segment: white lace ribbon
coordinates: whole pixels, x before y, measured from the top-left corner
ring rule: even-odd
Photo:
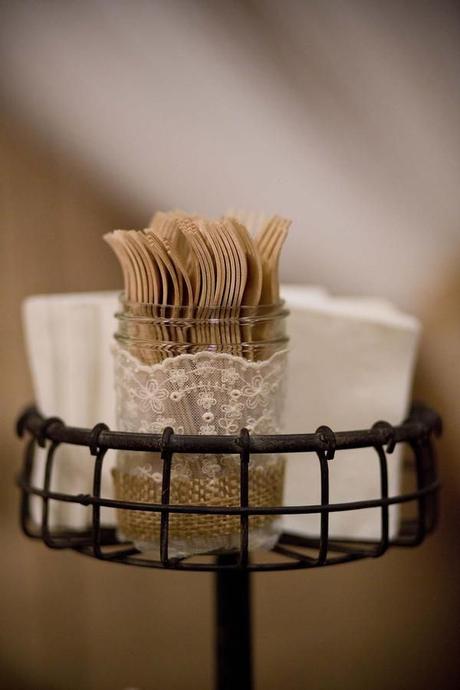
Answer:
[[[253,433],[270,434],[279,432],[284,394],[287,350],[273,354],[269,360],[252,361],[230,354],[204,351],[167,358],[161,362],[151,365],[144,364],[123,348],[116,346],[114,352],[118,426],[120,430],[153,433],[161,433],[166,426],[171,426],[178,434],[237,434],[244,426]]]

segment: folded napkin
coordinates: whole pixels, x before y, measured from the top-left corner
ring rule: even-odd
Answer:
[[[26,299],[23,306],[23,316],[28,356],[36,403],[41,412],[46,416],[59,416],[69,425],[91,427],[102,420],[114,429],[115,417],[113,363],[110,349],[116,327],[114,316],[118,303],[118,292],[87,293],[35,296]],[[91,492],[94,460],[86,448],[64,445],[56,451],[52,490],[74,494]],[[51,526],[67,526],[77,528],[89,527],[91,520],[91,509],[74,504],[51,501],[49,514]],[[38,453],[33,480],[38,487],[43,485],[45,453],[41,448]],[[110,472],[104,472],[102,490],[105,496],[111,495],[112,487]],[[34,519],[39,520],[41,515],[41,500],[32,501]],[[115,454],[109,451],[103,465],[113,467]],[[115,522],[114,512],[108,509],[103,516],[106,522]]]
[[[402,313],[387,301],[371,298],[346,298],[329,296],[323,289],[297,286],[284,286],[282,294],[290,309],[289,332],[291,339],[288,363],[288,391],[284,429],[288,433],[314,432],[319,425],[327,425],[335,431],[370,428],[375,421],[384,420],[394,424],[400,423],[408,411],[420,324],[414,317]],[[329,464],[330,486],[330,503],[380,498],[379,469],[377,455],[373,449],[339,451]],[[285,505],[315,504],[320,502],[320,479],[318,461],[315,454],[293,455],[289,457],[285,488]],[[376,509],[330,513],[330,535],[337,537],[374,538],[380,535],[380,511]],[[303,535],[319,533],[319,515],[284,516],[284,528]],[[388,456],[389,494],[394,495],[399,492],[401,461],[400,451],[397,447],[393,454]],[[390,507],[390,536],[397,532],[398,508]]]
[[[381,418],[396,424],[404,417],[408,406],[419,327],[415,319],[400,312],[387,302],[368,298],[334,298],[318,287],[283,286],[282,293],[290,309],[288,329],[290,337],[289,378],[285,416],[285,431],[289,433],[311,432],[325,423],[335,431],[368,427]],[[115,429],[115,400],[111,347],[116,326],[114,315],[118,307],[117,291],[29,297],[24,304],[24,326],[36,402],[43,414],[60,416],[67,424],[88,427],[103,421]],[[330,465],[331,502],[379,497],[379,471],[376,453],[368,449],[354,451],[340,451]],[[71,493],[91,492],[93,461],[86,448],[63,446],[57,451],[53,490]],[[319,503],[319,467],[315,454],[289,456],[285,488],[285,504]],[[379,535],[380,517],[378,510],[331,514],[330,523],[332,536],[374,537]],[[91,511],[83,506],[50,502],[50,525],[80,528],[90,525]],[[318,533],[319,516],[288,516],[283,518],[285,528],[300,534]],[[397,493],[399,487],[400,457],[397,451],[389,458],[389,494]],[[114,464],[114,452],[108,452],[102,490],[106,497],[112,496],[112,483],[109,470]],[[43,485],[44,451],[39,452],[34,479],[37,486]],[[115,514],[108,509],[101,514],[105,524],[115,524]],[[390,514],[390,529],[394,534],[397,524],[397,509],[392,507]],[[40,519],[41,507],[39,499],[34,505],[33,518]]]

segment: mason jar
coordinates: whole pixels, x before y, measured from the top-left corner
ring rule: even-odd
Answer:
[[[285,389],[287,345],[286,324],[287,311],[283,303],[253,307],[228,308],[218,307],[178,307],[126,302],[122,296],[114,347],[118,430],[159,434],[167,427],[172,427],[175,434],[237,435],[243,427],[253,434],[275,434],[280,433]],[[240,457],[231,455],[174,453],[171,466],[170,503],[178,505],[240,506]],[[240,519],[238,515],[169,514],[169,553],[171,557],[185,557],[197,554],[229,552],[240,547]],[[116,499],[161,504],[162,482],[162,461],[156,452],[118,451],[116,467],[113,471]],[[260,507],[282,505],[285,459],[278,455],[251,455],[249,466],[249,506]],[[117,511],[119,538],[132,541],[140,551],[159,554],[161,513],[121,509]],[[258,515],[249,517],[249,549],[270,548],[276,543],[280,529],[278,516]]]

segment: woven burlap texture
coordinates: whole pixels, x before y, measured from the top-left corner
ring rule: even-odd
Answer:
[[[170,505],[196,505],[236,507],[240,505],[240,468],[236,466],[225,471],[225,475],[210,482],[208,478],[194,478],[172,477],[170,487]],[[240,533],[240,517],[236,515],[213,515],[175,514],[171,513],[169,519],[169,537],[179,539],[236,535]],[[249,469],[249,506],[256,507],[281,506],[282,500],[285,459],[280,457]],[[162,485],[151,477],[139,476],[122,472],[118,469],[113,469],[113,474],[116,498],[122,501],[161,504]],[[160,534],[161,512],[118,509],[117,514],[119,528],[126,538],[135,541],[146,541],[158,539]],[[250,529],[255,529],[267,526],[280,516],[256,515],[249,518]]]

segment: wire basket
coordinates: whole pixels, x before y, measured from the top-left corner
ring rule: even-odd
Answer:
[[[328,426],[320,426],[315,433],[290,435],[263,436],[251,435],[245,428],[236,436],[191,436],[175,434],[172,428],[166,428],[162,435],[111,431],[103,422],[90,429],[72,427],[55,417],[45,418],[33,407],[27,408],[16,423],[19,437],[28,436],[22,469],[18,478],[21,495],[20,519],[23,532],[29,537],[42,540],[48,547],[73,550],[98,559],[138,566],[198,571],[246,570],[251,571],[291,570],[327,566],[365,558],[382,556],[390,546],[409,547],[418,546],[435,527],[438,516],[438,481],[433,437],[441,434],[441,421],[437,414],[421,404],[413,405],[410,416],[398,427],[380,421],[367,430],[333,432]],[[316,453],[320,471],[320,503],[313,505],[255,507],[249,504],[249,467],[253,454]],[[171,465],[175,453],[239,455],[240,506],[179,505],[170,503]],[[143,503],[101,497],[101,483],[105,455],[109,449],[150,452],[160,452],[163,464],[161,503]],[[171,515],[207,515],[236,517],[240,526],[239,551],[231,558],[209,556],[177,559],[168,554],[169,524]],[[379,498],[338,503],[329,503],[329,463],[340,462],[340,450],[374,448],[380,475],[380,493]],[[152,512],[160,515],[160,558],[155,560],[141,553],[130,543],[118,541],[115,528],[104,527],[101,523],[102,507],[119,510]],[[55,453],[61,443],[87,447],[94,460],[92,492],[88,494],[69,494],[51,491]],[[248,552],[249,519],[254,516],[318,515],[320,520],[320,536],[302,537],[287,531],[282,533],[276,546],[269,552]],[[379,509],[381,516],[380,537],[372,540],[338,539],[329,537],[329,516],[340,511],[356,511],[368,508]],[[62,501],[86,506],[92,513],[91,528],[83,530],[50,529],[49,501]],[[415,490],[395,496],[388,496],[388,459],[397,444],[403,444],[411,450],[405,467],[415,475]],[[389,538],[389,508],[398,504],[415,504],[415,517],[401,521],[398,536]],[[43,488],[33,486],[32,481],[37,445],[47,449]],[[36,525],[31,517],[31,496],[40,496],[43,506],[41,522]]]

